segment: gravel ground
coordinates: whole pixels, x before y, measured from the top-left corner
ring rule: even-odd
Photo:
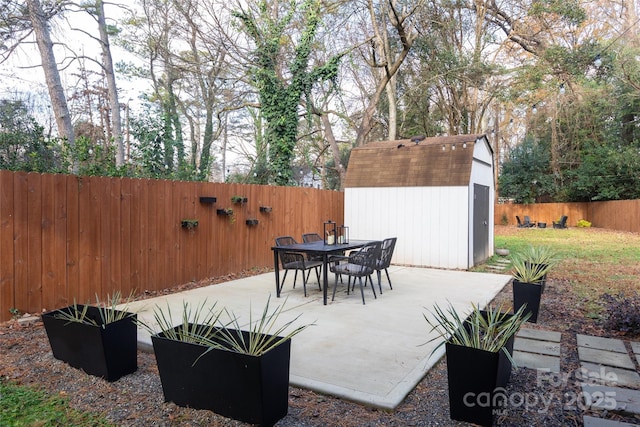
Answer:
[[[164,402],[159,376],[153,354],[138,352],[138,371],[113,383],[84,374],[53,358],[42,322],[26,323],[12,321],[0,325],[0,377],[20,384],[31,385],[68,398],[72,408],[101,414],[118,426],[241,426],[245,424],[216,415],[208,410],[193,410]],[[384,411],[298,388],[291,387],[289,395],[289,414],[276,425],[282,427],[325,426],[462,426],[468,424],[452,421],[449,417],[446,362],[441,360],[394,411]],[[572,374],[564,381],[539,376],[535,370],[522,368],[513,371],[506,392],[512,399],[502,415],[496,418],[496,425],[505,426],[581,426],[583,415],[588,413],[575,398],[580,393],[575,378]],[[568,289],[568,281],[550,280],[545,291],[542,310],[537,324],[526,326],[562,332],[561,370],[566,373],[576,372],[578,366],[575,333],[603,336],[611,336],[610,332],[604,331],[581,313],[579,303]],[[590,413],[590,415],[640,424],[638,420],[611,413]],[[511,289],[508,285],[496,298],[494,304],[509,303],[512,299]],[[179,290],[214,283],[208,281],[182,286]],[[217,281],[226,281],[237,277],[223,277]],[[255,271],[250,274],[258,274],[264,271]]]

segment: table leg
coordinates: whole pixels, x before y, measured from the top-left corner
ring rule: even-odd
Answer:
[[[328,255],[325,251],[325,253],[323,253],[323,304],[327,306],[327,300],[328,278]]]
[[[274,267],[276,286],[276,294],[279,299],[280,296],[280,288],[279,267],[279,258],[278,251],[274,250]]]

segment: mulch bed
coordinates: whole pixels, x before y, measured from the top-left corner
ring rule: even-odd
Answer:
[[[100,413],[116,425],[124,426],[240,426],[245,424],[216,415],[210,411],[185,408],[164,402],[161,385],[153,353],[138,352],[138,371],[113,383],[84,374],[53,358],[42,323],[12,321],[0,325],[0,377],[19,384],[35,386],[68,398],[71,406],[79,410]],[[295,387],[290,387],[289,414],[276,425],[281,426],[444,426],[468,425],[450,420],[448,404],[446,362],[443,358],[393,412],[368,407]],[[583,409],[578,398],[580,392],[576,378],[571,374],[566,381],[550,381],[541,379],[536,371],[523,368],[513,371],[506,393],[513,398],[512,405],[497,419],[497,424],[505,426],[581,426],[583,414],[590,413]],[[611,336],[583,315],[568,289],[569,282],[551,279],[545,292],[538,324],[527,326],[562,332],[561,370],[566,373],[576,372],[578,368],[575,333]],[[236,275],[185,285],[180,290],[229,280],[243,276]],[[495,303],[512,301],[511,289],[508,285],[496,298]],[[634,423],[639,421],[616,414],[591,413],[597,417],[605,417]],[[327,361],[327,369],[339,361]],[[257,270],[243,275],[263,273]],[[160,293],[150,293],[146,296],[155,296]]]

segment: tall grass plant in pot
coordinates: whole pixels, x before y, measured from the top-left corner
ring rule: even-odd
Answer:
[[[137,335],[136,314],[123,309],[119,311],[116,307],[121,303],[120,293],[107,297],[107,302],[103,303],[96,297],[96,305],[74,304],[70,306],[44,313],[42,318],[54,358],[67,362],[70,366],[83,370],[88,374],[100,377],[110,381],[114,381],[137,370]]]
[[[538,247],[530,246],[521,252],[516,254],[512,258],[512,264],[513,278],[512,285],[514,310],[517,310],[526,305],[527,309],[531,314],[529,321],[533,323],[537,323],[541,300],[546,284],[546,280],[548,272],[558,262],[554,252],[547,247],[542,246]]]
[[[238,317],[226,308],[216,309],[216,304],[206,309],[206,301],[194,307],[185,301],[180,319],[176,327],[170,309],[157,307],[154,311],[155,322],[160,331],[143,324],[150,332],[165,399],[181,406],[211,410],[221,415],[249,423],[270,426],[288,414],[288,397],[291,338],[310,325],[294,326],[299,316],[277,327],[277,320],[284,308],[284,304],[270,311],[268,300],[258,320],[250,316],[248,328],[242,329]]]
[[[504,393],[504,389],[510,377],[512,365],[516,365],[512,358],[515,335],[521,326],[529,316],[522,309],[513,314],[504,312],[502,307],[481,310],[478,305],[473,305],[471,313],[467,316],[462,315],[450,304],[445,310],[437,305],[423,317],[431,328],[430,333],[435,332],[437,336],[428,342],[442,340],[434,351],[444,345],[446,349],[447,371],[449,391],[450,417],[455,420],[464,421],[489,426],[493,424],[494,415],[506,404]]]

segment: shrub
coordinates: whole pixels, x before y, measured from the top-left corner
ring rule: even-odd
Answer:
[[[577,222],[577,227],[591,227],[591,222],[590,222],[586,220],[582,219]]]
[[[636,293],[627,296],[623,291],[615,295],[607,294],[603,294],[602,298],[606,306],[604,311],[608,313],[608,317],[604,322],[603,326],[607,329],[621,332],[626,335],[640,335],[640,296]]]
[[[500,223],[505,226],[508,225],[509,221],[507,216],[506,213],[503,213],[501,217]]]

